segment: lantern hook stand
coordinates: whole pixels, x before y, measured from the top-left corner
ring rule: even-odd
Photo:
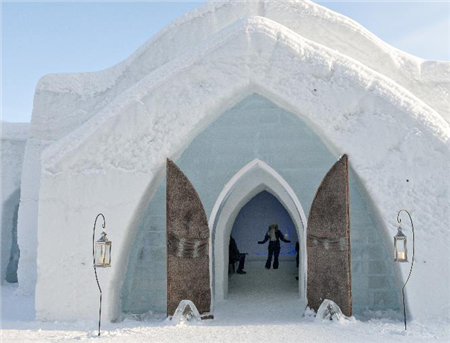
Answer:
[[[105,216],[101,213],[99,213],[96,218],[94,223],[93,232],[92,249],[93,247],[93,266],[96,280],[99,290],[100,294],[99,311],[98,335],[99,336],[100,336],[101,318],[102,297],[102,290],[99,283],[96,267],[95,262],[95,233],[96,225],[97,221],[100,216],[103,218],[103,226],[102,224],[103,229],[105,229],[106,223]]]
[[[414,227],[411,215],[410,214],[406,209],[403,209],[398,212],[397,219],[397,221],[400,225],[401,223],[400,213],[405,212],[408,214],[411,224],[413,236],[413,249],[411,265],[408,277],[407,278],[405,283],[402,288],[403,312],[404,316],[404,320],[405,330],[407,330],[406,315],[405,293],[405,289],[406,285],[410,279],[413,268],[414,263],[415,245],[415,234]]]

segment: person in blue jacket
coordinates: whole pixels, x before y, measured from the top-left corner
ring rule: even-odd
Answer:
[[[263,244],[269,241],[268,250],[268,257],[265,266],[266,269],[270,269],[272,260],[274,256],[273,269],[278,269],[279,263],[278,259],[280,252],[280,240],[286,243],[290,243],[290,240],[284,239],[282,232],[278,229],[278,225],[276,223],[272,223],[269,227],[269,229],[267,232],[263,241],[258,241],[258,244]]]

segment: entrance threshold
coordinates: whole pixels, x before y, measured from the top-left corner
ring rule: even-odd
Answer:
[[[265,260],[246,261],[245,268],[247,274],[243,275],[234,273],[229,276],[229,290],[227,299],[216,303],[214,312],[216,323],[220,325],[220,321],[223,320],[228,324],[239,325],[272,324],[276,325],[281,324],[296,323],[301,320],[304,310],[301,305],[298,282],[295,277],[299,275],[295,264],[295,260],[284,260],[280,259],[279,269],[265,269]]]

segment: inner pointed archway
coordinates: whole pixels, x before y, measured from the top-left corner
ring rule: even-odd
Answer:
[[[299,282],[298,291],[300,302],[297,306],[303,311],[307,304],[306,293],[306,282],[307,278],[306,271],[306,219],[303,209],[294,192],[282,177],[274,170],[261,160],[255,159],[239,171],[227,184],[222,191],[217,200],[210,218],[210,224],[212,244],[212,281],[214,301],[220,301],[228,297],[228,247],[233,226],[240,211],[251,199],[261,192],[266,191],[275,197],[287,211],[294,224],[300,247]]]
[[[241,253],[246,253],[245,269],[247,273],[244,277],[232,271],[229,275],[229,299],[235,301],[249,300],[254,303],[265,302],[268,307],[270,302],[274,308],[280,300],[289,302],[298,297],[298,269],[296,265],[296,251],[295,246],[298,241],[295,225],[288,212],[275,196],[267,191],[262,191],[250,200],[240,211],[233,225],[232,234]],[[275,255],[271,260],[269,271],[265,268],[268,252],[269,241],[262,245],[256,243],[264,238],[269,226],[273,222],[277,223],[281,232],[291,243],[280,242],[279,265],[275,265]]]

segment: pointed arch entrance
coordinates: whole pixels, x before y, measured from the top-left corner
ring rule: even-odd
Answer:
[[[202,304],[205,316],[213,308],[214,302],[228,297],[228,269],[230,236],[236,218],[243,207],[259,193],[268,192],[279,201],[288,213],[294,224],[299,243],[301,262],[298,267],[299,280],[298,287],[300,303],[295,307],[303,311],[306,307],[309,297],[315,310],[323,299],[337,300],[346,315],[352,316],[352,308],[349,209],[348,158],[345,154],[328,172],[317,192],[310,213],[310,231],[307,236],[306,220],[303,209],[294,192],[283,178],[263,161],[256,159],[243,168],[226,184],[215,204],[208,224],[206,220],[206,214],[199,196],[192,184],[175,164],[168,160],[167,193],[167,270],[168,314],[172,314],[180,299],[193,299],[194,303]],[[313,278],[310,286],[307,281],[308,273]],[[308,256],[312,257],[310,261],[306,261]]]
[[[257,194],[263,191],[267,191],[278,199],[288,212],[294,222],[299,240],[300,250],[299,279],[299,295],[302,309],[307,306],[307,277],[306,232],[306,218],[303,208],[293,190],[280,174],[263,161],[255,159],[236,173],[224,187],[216,201],[210,216],[209,225],[211,232],[211,264],[212,286],[214,297],[214,302],[226,299],[228,294],[228,249],[230,236],[235,219],[244,205]]]

